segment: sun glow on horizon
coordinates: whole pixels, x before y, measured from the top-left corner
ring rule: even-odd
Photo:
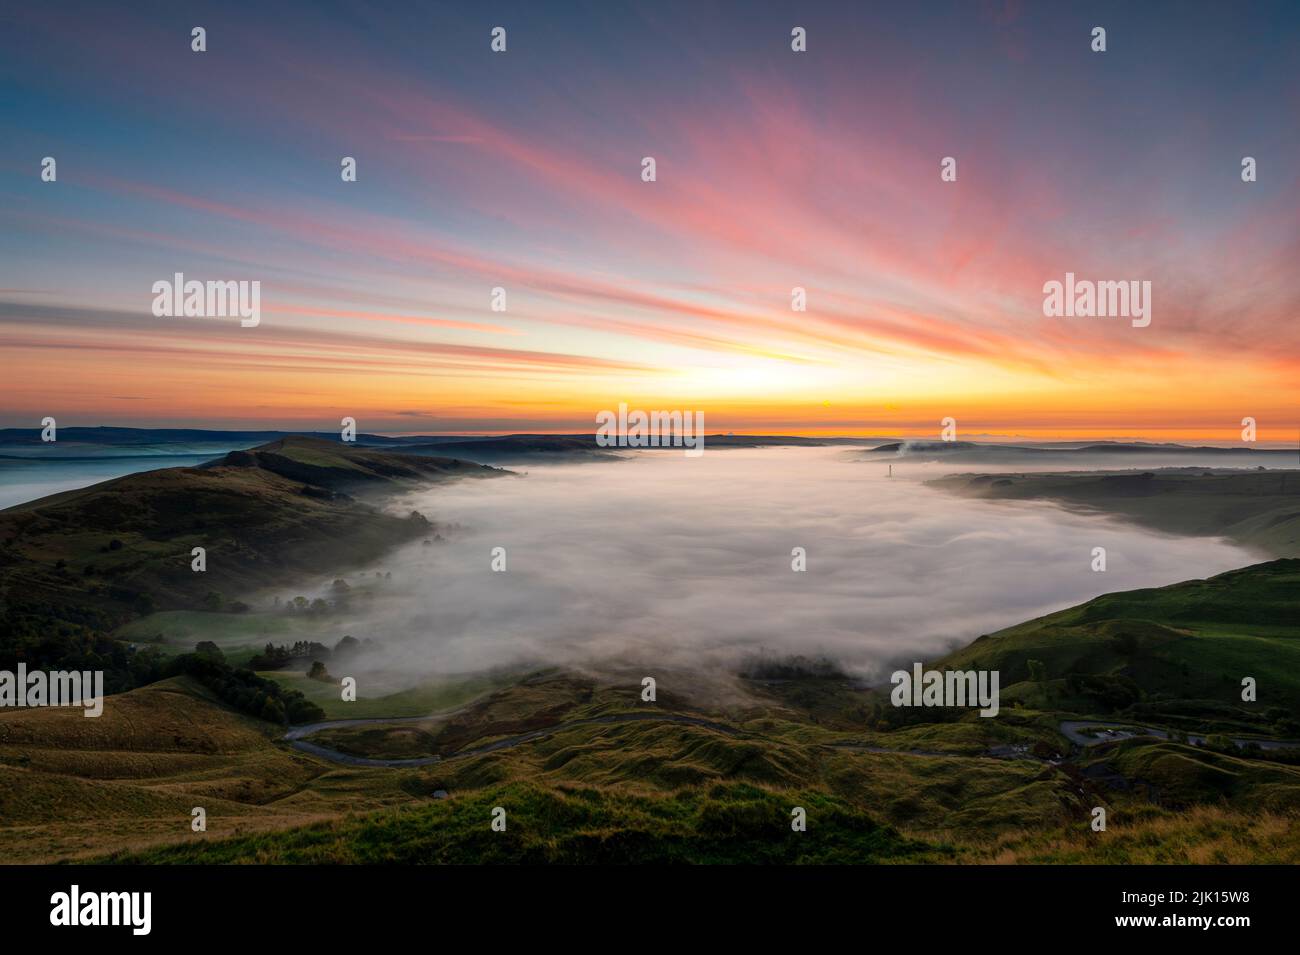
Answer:
[[[579,61],[593,82],[556,88],[527,64],[519,76],[454,47],[435,65],[403,48],[378,57],[327,20],[310,43],[268,14],[241,13],[241,69],[220,84],[199,81],[169,60],[166,84],[126,38],[154,33],[147,15],[86,13],[73,56],[58,11],[32,11],[29,47],[15,51],[15,76],[58,67],[59,87],[16,101],[10,138],[21,163],[0,181],[0,342],[7,371],[0,385],[0,426],[33,427],[45,414],[80,423],[327,429],[348,414],[373,431],[400,431],[416,420],[445,433],[566,432],[588,428],[598,411],[618,406],[702,410],[713,428],[740,433],[929,435],[950,415],[965,433],[1231,442],[1247,415],[1258,421],[1259,441],[1289,445],[1300,428],[1299,178],[1300,136],[1294,124],[1262,123],[1261,89],[1283,88],[1281,68],[1267,60],[1251,84],[1221,82],[1192,115],[1178,97],[1132,102],[1133,65],[1111,56],[1112,72],[1099,77],[1094,60],[1005,53],[1005,23],[971,8],[924,41],[953,55],[917,72],[908,17],[882,30],[871,58],[834,30],[818,30],[817,71],[771,57],[764,18],[728,25],[725,51],[708,29],[649,39],[532,23],[550,65]],[[151,283],[180,271],[199,280],[260,280],[264,318],[256,328],[208,319],[151,316]],[[1150,282],[1152,323],[1136,328],[1125,318],[1046,316],[1044,284],[1069,274]],[[89,134],[72,121],[95,97],[94,160],[65,164],[58,183],[43,183],[22,162]],[[1246,120],[1265,175],[1247,185],[1221,155],[1171,159],[1167,143],[1236,143]],[[1167,36],[1142,69],[1159,69],[1173,90],[1202,82],[1185,42]],[[345,183],[320,150],[321,130],[345,130],[360,156],[358,181]],[[395,11],[373,14],[376,36],[403,36],[412,23]],[[643,183],[638,162],[650,150],[659,158],[657,180]],[[219,150],[201,116],[229,117]],[[939,157],[958,153],[958,178],[941,180]],[[1050,28],[1045,14],[1020,12],[1026,30]],[[292,50],[294,83],[275,49]],[[174,117],[171,132],[147,117]]]

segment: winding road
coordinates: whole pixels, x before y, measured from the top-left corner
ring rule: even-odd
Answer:
[[[1060,723],[1059,731],[1075,744],[1086,747],[1117,740],[1141,737],[1171,738],[1168,730],[1128,723],[1107,722],[1091,720],[1067,720]],[[1229,738],[1238,748],[1254,744],[1265,750],[1279,750],[1300,748],[1300,740],[1278,740],[1243,738]],[[1208,737],[1194,734],[1187,734],[1186,739],[1192,745],[1204,745]],[[1080,732],[1085,728],[1095,728],[1103,730],[1101,734],[1091,736]]]

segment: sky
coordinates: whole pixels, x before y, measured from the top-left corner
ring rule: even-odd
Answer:
[[[1295,442],[1300,416],[1300,8],[1293,3],[462,3],[53,3],[7,5],[0,26],[0,426],[102,425],[333,430],[348,415],[366,432],[591,431],[601,409],[703,410],[708,432],[938,436],[943,417],[955,417],[960,435],[1237,442],[1245,416],[1256,418],[1261,442]],[[248,329],[232,318],[154,316],[152,285],[179,272],[187,279],[261,282],[261,323]],[[1127,318],[1045,317],[1043,285],[1069,273],[1093,281],[1150,281],[1151,324],[1136,328]],[[793,27],[807,29],[807,52],[791,51]],[[191,51],[192,27],[206,28],[207,51]],[[341,158],[356,158],[357,182],[342,181]],[[1241,181],[1245,156],[1257,160],[1257,182]],[[40,179],[45,156],[57,159],[57,181]],[[956,159],[957,181],[940,179],[943,157]],[[506,28],[506,52],[489,48],[495,26]],[[1106,52],[1091,50],[1093,27],[1106,28]],[[642,181],[642,158],[655,157],[656,181]],[[806,289],[807,311],[791,309],[793,288]],[[506,311],[491,309],[496,287],[506,289]]]

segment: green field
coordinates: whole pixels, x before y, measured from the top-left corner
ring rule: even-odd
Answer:
[[[1241,729],[1300,738],[1300,559],[1283,559],[1165,587],[1105,595],[1081,605],[985,636],[930,665],[935,668],[1000,670],[1004,699],[1036,708],[1090,714],[1125,714],[1136,719],[1157,716],[1188,729]],[[1251,676],[1257,683],[1257,703],[1242,702],[1242,678]],[[1035,679],[1031,662],[1042,667]]]
[[[121,640],[161,643],[168,646],[190,650],[199,641],[212,641],[224,650],[258,645],[269,640],[280,642],[309,639],[331,642],[329,634],[323,634],[320,621],[307,616],[276,612],[251,612],[239,614],[186,610],[158,612],[130,622],[117,630],[114,635]]]
[[[339,685],[311,679],[302,671],[259,671],[260,676],[273,680],[286,688],[299,691],[311,702],[321,707],[329,719],[351,719],[385,717],[401,718],[419,716],[460,706],[479,696],[511,683],[514,678],[511,674],[479,674],[431,679],[416,686],[368,695],[360,689],[370,685],[370,681],[361,681],[356,701],[342,702]]]

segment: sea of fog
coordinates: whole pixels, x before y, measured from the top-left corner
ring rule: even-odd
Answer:
[[[1102,517],[1074,514],[1048,503],[975,501],[927,488],[921,480],[963,468],[888,458],[865,460],[861,453],[837,448],[715,450],[695,459],[670,451],[635,451],[622,460],[523,468],[527,475],[441,485],[402,499],[401,509],[417,508],[439,524],[453,524],[442,542],[406,546],[351,580],[392,572],[362,611],[330,628],[379,641],[381,647],[367,655],[367,667],[410,678],[516,664],[733,666],[758,653],[827,655],[858,676],[880,679],[895,664],[932,656],[989,632],[1111,592],[1204,577],[1262,559],[1223,540],[1173,538]],[[1107,548],[1107,572],[1092,571],[1093,547]],[[793,549],[806,552],[806,572],[792,571]],[[493,570],[493,548],[504,548],[505,571]]]
[[[846,448],[713,449],[694,459],[675,451],[635,451],[613,461],[514,467],[519,475],[438,485],[393,502],[394,510],[418,509],[441,526],[443,539],[427,547],[418,540],[346,579],[375,593],[322,620],[320,640],[332,645],[344,632],[378,641],[359,665],[393,689],[433,676],[515,665],[731,667],[758,653],[825,655],[864,678],[879,678],[896,664],[932,656],[989,632],[1110,592],[1202,577],[1255,562],[1261,557],[1221,540],[1170,537],[1102,517],[1074,514],[1049,503],[977,501],[926,488],[923,479],[961,471],[999,469],[997,464],[923,461]],[[176,448],[157,455],[0,461],[0,508],[135,471],[207,461],[227,449]],[[283,588],[282,596],[328,594],[327,580]],[[1149,467],[1172,461],[1089,460],[1093,467]],[[1107,548],[1107,572],[1092,572],[1092,548]],[[795,547],[806,553],[806,572],[791,570]],[[493,571],[493,548],[504,548],[505,572]]]

